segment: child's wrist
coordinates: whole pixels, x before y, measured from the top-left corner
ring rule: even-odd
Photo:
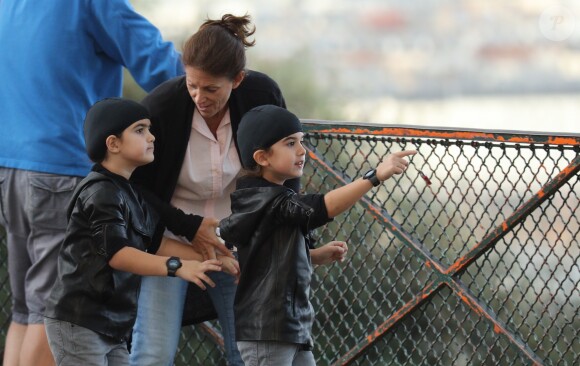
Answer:
[[[372,169],[368,171],[363,175],[363,179],[368,180],[374,186],[372,187],[376,187],[382,183],[382,181],[378,178],[376,169]]]

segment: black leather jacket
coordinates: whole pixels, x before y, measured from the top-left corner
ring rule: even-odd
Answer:
[[[243,178],[238,181],[237,190],[231,195],[232,207],[232,214],[219,224],[223,240],[237,245],[241,272],[235,302],[236,340],[241,341],[254,341],[259,340],[280,341],[301,344],[312,344],[311,332],[314,316],[314,312],[309,299],[312,269],[308,243],[309,231],[324,224],[329,221],[322,194],[300,195],[286,187],[270,183],[260,178]]]
[[[99,165],[95,165],[92,172],[77,186],[68,209],[69,218],[66,235],[59,254],[58,263],[58,277],[54,285],[45,310],[46,317],[62,320],[87,328],[104,335],[119,340],[126,340],[130,334],[136,317],[137,302],[141,279],[138,275],[113,269],[108,263],[111,257],[125,246],[131,246],[141,250],[155,252],[158,248],[148,247],[158,221],[156,214],[146,204],[139,193],[133,189],[127,180],[108,171]]]

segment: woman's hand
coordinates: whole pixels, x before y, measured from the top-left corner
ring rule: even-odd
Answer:
[[[222,254],[222,255],[234,258],[233,254],[230,251],[225,245],[221,239],[217,237],[216,232],[219,222],[218,220],[214,218],[204,217],[200,226],[194,238],[191,243],[194,249],[203,256],[204,260],[215,259],[217,258],[216,251]]]
[[[207,276],[206,272],[213,271],[222,271],[222,265],[221,261],[214,259],[202,262],[195,260],[182,260],[182,266],[176,272],[177,276],[187,281],[194,283],[204,291],[206,288],[205,284],[215,288],[215,283]]]
[[[235,277],[235,281],[236,285],[239,281],[240,271],[239,262],[234,258],[226,256],[218,255],[217,254],[218,259],[222,262],[222,270],[227,273]]]
[[[348,249],[346,242],[338,241],[332,241],[319,248],[311,249],[310,251],[311,259],[313,264],[321,265],[328,264],[338,261],[343,262],[347,253]]]

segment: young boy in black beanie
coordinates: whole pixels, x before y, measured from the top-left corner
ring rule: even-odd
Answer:
[[[153,143],[156,138],[149,132],[151,124],[146,108],[136,102],[120,98],[109,98],[96,103],[88,112],[85,119],[84,131],[88,155],[95,163],[90,174],[77,185],[68,209],[68,225],[66,235],[60,250],[58,262],[58,276],[46,306],[45,323],[50,346],[57,365],[128,365],[127,339],[130,335],[135,320],[141,275],[178,276],[205,289],[204,283],[215,286],[204,272],[225,270],[234,275],[238,273],[237,261],[227,257],[201,262],[202,257],[190,246],[165,238],[157,248],[150,244],[158,220],[157,215],[130,183],[129,178],[135,168],[154,161]]]
[[[237,246],[241,273],[235,300],[236,335],[238,347],[246,366],[268,365],[277,366],[291,365],[310,366],[315,364],[312,348],[311,330],[315,313],[309,300],[312,264],[326,264],[343,258],[347,249],[345,243],[333,242],[316,249],[309,249],[309,232],[329,221],[352,206],[372,188],[395,174],[402,174],[408,166],[405,156],[413,155],[417,151],[402,151],[386,156],[383,162],[360,179],[324,194],[298,194],[282,185],[285,180],[302,176],[306,150],[302,144],[303,136],[301,123],[295,115],[285,109],[270,105],[255,107],[243,116],[236,136],[242,163],[250,174],[238,180],[236,191],[231,196],[232,215],[220,222],[220,235],[226,241]]]

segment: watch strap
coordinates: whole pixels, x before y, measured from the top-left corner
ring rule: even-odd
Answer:
[[[364,174],[363,179],[366,179],[370,181],[374,187],[376,187],[381,184],[381,182],[378,178],[376,174],[376,169],[371,169]]]

